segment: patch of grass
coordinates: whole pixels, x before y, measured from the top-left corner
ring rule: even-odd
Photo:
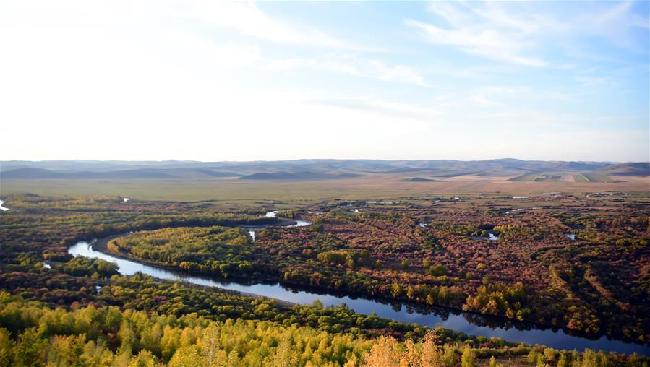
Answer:
[[[575,174],[577,175],[573,175],[574,181],[577,182],[588,182],[592,181],[588,176],[581,174]]]

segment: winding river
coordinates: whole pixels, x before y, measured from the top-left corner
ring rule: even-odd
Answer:
[[[582,350],[586,348],[630,354],[634,353],[650,355],[650,346],[609,339],[605,336],[595,339],[570,335],[561,330],[546,329],[525,324],[514,324],[510,321],[489,319],[491,325],[500,324],[500,326],[485,326],[488,322],[479,315],[425,307],[415,307],[402,304],[389,304],[370,299],[319,293],[291,289],[280,284],[247,284],[231,281],[219,281],[206,276],[189,275],[156,267],[117,257],[93,249],[92,243],[81,241],[70,247],[68,251],[71,255],[102,259],[118,264],[120,274],[127,275],[141,273],[164,280],[181,281],[202,286],[219,288],[272,298],[287,302],[302,304],[310,304],[318,300],[325,306],[333,306],[344,304],[357,313],[369,315],[373,312],[380,317],[406,323],[414,323],[429,327],[439,326],[475,336],[498,337],[511,342],[521,342],[529,344],[540,344],[559,349]],[[310,225],[305,221],[298,221],[288,227]]]

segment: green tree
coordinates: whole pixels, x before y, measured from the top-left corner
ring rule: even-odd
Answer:
[[[152,353],[146,350],[138,352],[138,355],[133,358],[129,364],[129,367],[154,367],[156,364],[155,358]]]
[[[19,337],[14,350],[14,362],[13,366],[18,367],[30,367],[39,365],[43,362],[47,344],[45,340],[39,337],[37,330],[34,328],[28,328]]]
[[[201,355],[197,346],[188,346],[177,349],[173,356],[169,362],[167,367],[200,367],[207,366],[207,364],[204,356]]]
[[[568,363],[567,358],[565,353],[561,353],[556,366],[559,367],[568,367]]]
[[[9,332],[5,328],[0,328],[0,367],[10,367],[12,363],[12,356],[13,344],[10,338]]]
[[[119,354],[125,354],[130,356],[135,348],[134,349],[135,345],[134,345],[136,338],[135,332],[133,330],[129,321],[123,320],[121,323],[120,328],[118,333],[118,337],[120,341]]]
[[[474,367],[476,366],[475,359],[475,354],[473,350],[468,346],[466,346],[463,350],[463,352],[461,356],[461,367]]]

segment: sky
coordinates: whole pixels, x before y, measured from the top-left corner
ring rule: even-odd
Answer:
[[[649,2],[559,2],[297,2],[147,1],[95,0],[63,1],[0,0],[0,160],[91,159],[150,160],[185,159],[206,161],[326,158],[347,159],[482,159],[504,158],[597,161],[650,161]]]

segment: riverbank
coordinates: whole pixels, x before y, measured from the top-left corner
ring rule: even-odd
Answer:
[[[420,312],[408,306],[384,304],[378,301],[347,296],[337,296],[289,289],[279,284],[244,284],[234,281],[218,281],[205,277],[181,274],[178,272],[143,264],[94,250],[85,242],[79,242],[69,250],[71,254],[99,258],[118,263],[120,274],[131,275],[139,272],[161,279],[187,282],[193,284],[230,290],[274,299],[293,304],[309,304],[318,301],[325,306],[335,306],[344,304],[355,312],[366,315],[375,314],[379,317],[406,323],[414,323],[428,327],[442,327],[473,336],[498,337],[510,342],[522,342],[528,344],[540,344],[559,349],[572,349],[583,350],[587,348],[595,350],[603,350],[629,354],[634,353],[650,355],[650,347],[610,339],[603,337],[595,340],[569,335],[560,330],[543,329],[532,326],[524,330],[508,325],[500,327],[492,327],[477,325],[473,315],[448,313],[443,315],[433,312],[428,313]]]
[[[624,343],[638,344],[627,340],[613,338],[604,334],[587,334],[546,324],[527,321],[518,321],[513,319],[470,311],[464,311],[459,308],[440,305],[432,305],[422,302],[418,303],[403,299],[407,292],[401,292],[401,297],[386,298],[385,293],[376,294],[368,293],[364,287],[353,290],[344,287],[332,288],[328,282],[321,282],[320,286],[315,286],[309,283],[296,281],[291,278],[281,277],[286,268],[278,267],[278,271],[274,273],[272,267],[264,268],[255,264],[241,271],[235,266],[230,269],[226,277],[220,277],[218,271],[212,271],[210,267],[201,267],[202,261],[194,261],[194,269],[181,269],[179,266],[142,259],[125,252],[119,253],[109,250],[106,246],[107,241],[100,241],[98,251],[111,255],[116,255],[132,261],[166,270],[174,273],[197,278],[203,277],[220,284],[229,283],[236,283],[242,286],[275,287],[287,291],[304,294],[309,294],[309,298],[331,297],[334,305],[342,303],[341,299],[348,298],[354,300],[365,300],[375,305],[363,305],[359,307],[360,313],[369,313],[379,304],[383,307],[398,308],[398,314],[403,307],[425,317],[435,313],[442,323],[451,315],[462,317],[467,321],[458,321],[450,322],[455,331],[460,323],[464,329],[459,331],[472,333],[471,327],[465,324],[470,324],[475,328],[485,328],[478,331],[481,335],[490,337],[495,336],[512,335],[511,330],[527,331],[542,330],[594,341],[605,340],[618,340]],[[404,316],[391,314],[387,310],[386,317],[402,320]],[[271,291],[266,296],[278,299],[277,290]],[[178,258],[184,256],[183,252],[175,251],[174,257]],[[165,238],[173,241],[174,235],[166,232]],[[222,258],[212,257],[207,260],[206,264]],[[298,303],[306,303],[304,299],[298,299]],[[155,251],[155,247],[149,247],[148,251]],[[579,347],[582,343],[571,344]],[[302,278],[309,282],[309,278]]]

